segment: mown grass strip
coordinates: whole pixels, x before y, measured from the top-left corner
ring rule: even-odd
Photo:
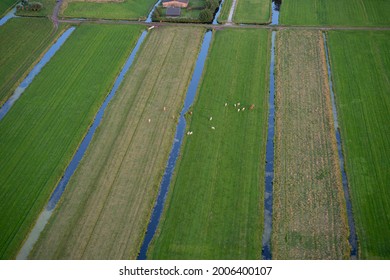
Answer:
[[[287,30],[278,32],[276,48],[276,94],[275,171],[273,194],[273,216],[272,251],[274,259],[340,259],[349,257],[348,228],[335,135],[333,125],[332,110],[327,76],[327,72],[322,34],[318,31],[297,31]]]
[[[0,218],[0,258],[13,258],[16,254],[33,223],[49,198],[50,194],[62,175],[68,163],[91,123],[96,112],[109,91],[116,76],[135,43],[142,27],[136,26],[107,26],[83,25],[77,29],[26,90],[23,95],[0,123],[0,210],[2,214]]]
[[[315,26],[320,25],[357,26],[390,26],[390,1],[386,0],[295,0],[293,1],[283,1],[281,6],[280,23],[284,25],[311,25]]]
[[[81,17],[92,18],[115,19],[121,19],[132,20],[145,19],[152,8],[158,0],[141,0],[143,1],[136,0],[110,1],[106,1],[106,3],[97,1],[96,2],[88,1],[83,1],[65,0],[63,5],[61,14],[66,17]]]
[[[390,178],[390,128],[389,124],[390,106],[390,73],[390,49],[389,32],[339,32],[333,31],[328,33],[328,43],[330,54],[335,96],[336,101],[348,179],[358,237],[360,257],[364,259],[390,259],[390,242],[388,236],[390,236],[390,190],[389,186]]]
[[[169,28],[159,27],[148,36],[121,88],[108,107],[101,125],[97,131],[85,156],[70,182],[57,209],[32,254],[32,258],[56,259],[136,259],[157,194],[159,183],[164,170],[174,135],[176,124],[199,49],[204,30],[200,28]]]
[[[37,19],[15,18],[12,19],[0,28],[0,55],[0,106],[12,95],[14,90],[32,67],[34,63],[53,40],[57,34],[61,32],[62,28],[55,34],[52,23],[47,19]]]
[[[178,163],[166,203],[164,213],[148,254],[148,258],[157,259],[258,259],[261,254],[261,240],[263,221],[264,168],[269,70],[269,32],[262,30],[242,30],[216,31],[196,102],[189,117],[188,130],[194,133],[185,137],[182,158]]]
[[[265,24],[270,22],[271,18],[270,19],[271,13],[271,0],[237,0],[236,9],[233,17],[233,21],[237,23],[256,24]]]

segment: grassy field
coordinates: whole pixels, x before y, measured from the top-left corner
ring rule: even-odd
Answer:
[[[24,78],[42,53],[53,40],[58,33],[55,34],[52,23],[47,19],[39,19],[15,18],[8,21],[0,30],[0,53],[5,55],[0,55],[0,106],[4,103],[9,96],[13,94],[13,90],[18,86],[17,82]]]
[[[180,112],[204,32],[203,28],[161,28],[152,31],[139,54],[137,60],[128,74],[120,90],[107,109],[103,121],[96,134],[86,155],[71,181],[59,206],[32,254],[32,258],[55,259],[136,259],[144,235],[162,175],[164,171],[174,136],[177,119]]]
[[[219,13],[218,22],[221,23],[225,23],[228,19],[229,14],[233,1],[234,0],[225,0],[222,6],[222,9],[220,15]]]
[[[390,1],[386,0],[295,0],[293,1],[283,1],[279,20],[280,24],[293,25],[330,25],[353,26],[390,26]]]
[[[0,18],[10,9],[12,5],[13,5],[18,1],[16,0],[2,0],[0,3]]]
[[[76,29],[69,39],[35,79],[0,123],[0,214],[0,259],[14,258],[16,254],[32,225],[48,199],[92,121],[97,110],[110,89],[116,76],[135,43],[141,27],[137,26],[121,26],[85,25]]]
[[[166,203],[164,213],[148,254],[148,258],[155,259],[258,259],[261,254],[261,240],[263,225],[263,206],[265,150],[270,48],[268,32],[263,30],[243,30],[216,31],[196,102],[193,108],[193,114],[188,116],[188,129],[194,133],[185,139],[181,158],[176,167],[176,171]],[[237,108],[233,103],[241,103]],[[248,110],[253,103],[254,109]],[[245,106],[246,110],[237,111]]]
[[[271,18],[270,19],[271,13],[271,0],[237,0],[236,8],[235,12],[233,16],[233,21],[237,23],[258,24],[264,24],[270,22]]]
[[[44,17],[52,14],[55,6],[56,2],[55,0],[39,0],[35,2],[39,2],[43,4],[43,6],[42,10],[38,11],[19,11],[18,10],[17,15],[22,16],[27,16]],[[33,2],[35,1],[31,1],[29,2]]]
[[[157,1],[158,0],[126,0],[115,2],[110,2],[104,3],[104,1],[100,2],[100,4],[98,0],[95,2],[87,1],[89,2],[81,1],[65,0],[62,9],[61,15],[68,17],[78,17],[95,18],[118,19],[130,19],[132,20],[145,19],[150,11]]]
[[[274,191],[272,249],[274,259],[340,259],[349,257],[348,230],[345,203],[342,187],[334,128],[322,34],[318,31],[290,31],[278,31],[276,47],[276,74],[275,165]]]
[[[390,127],[389,123],[390,107],[390,43],[389,38],[390,32],[332,32],[329,35],[328,45],[330,50],[331,62],[341,133],[352,202],[358,237],[360,257],[364,259],[390,259],[390,254],[390,192]]]

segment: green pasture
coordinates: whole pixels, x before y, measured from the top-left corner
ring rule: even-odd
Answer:
[[[152,259],[259,259],[261,254],[263,226],[263,204],[267,106],[269,83],[270,32],[262,30],[230,30],[216,31],[196,101],[187,118],[187,130],[193,133],[185,136],[180,159],[177,165],[161,221],[148,255]]]
[[[228,19],[229,14],[233,1],[234,0],[225,0],[222,6],[222,9],[220,15],[219,13],[218,22],[221,23],[225,23]]]
[[[390,32],[349,31],[351,32],[331,31],[328,35],[328,46],[330,51],[331,65],[343,147],[355,221],[357,229],[360,257],[364,259],[390,259],[390,253],[390,171],[390,127],[389,123],[390,107]]]
[[[68,40],[34,80],[14,106],[0,123],[0,259],[12,259],[17,253],[38,215],[48,200],[51,193],[63,174],[66,168],[104,99],[113,85],[114,81],[131,50],[141,30],[140,26],[108,25],[84,25],[77,28]]]
[[[386,0],[295,0],[293,1],[283,1],[281,7],[279,20],[280,24],[287,25],[314,25],[312,26],[323,25],[352,26],[390,26],[390,1]]]
[[[265,24],[270,22],[271,18],[271,0],[237,0],[236,8],[235,12],[233,16],[233,21],[237,23],[258,24]]]
[[[157,1],[157,0],[126,0],[117,3],[113,2],[104,3],[86,2],[76,2],[70,1],[65,9],[62,14],[64,17],[88,18],[121,19],[136,20],[140,19],[145,20],[150,11]]]
[[[26,76],[31,68],[39,58],[43,52],[54,39],[56,35],[53,29],[52,23],[46,19],[37,19],[15,18],[10,20],[0,28],[0,41],[2,42],[0,45],[0,61],[0,106],[4,103],[9,96],[13,94],[13,90],[17,87],[19,82]]]

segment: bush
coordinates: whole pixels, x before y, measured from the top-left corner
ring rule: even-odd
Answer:
[[[199,20],[202,22],[212,22],[213,18],[213,14],[210,9],[204,9],[204,10],[200,12],[199,16]]]
[[[43,7],[42,3],[38,2],[31,2],[29,5],[31,10],[34,11],[40,11]]]

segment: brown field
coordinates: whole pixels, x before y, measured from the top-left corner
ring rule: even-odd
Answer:
[[[146,39],[119,91],[107,109],[101,125],[97,131],[86,154],[71,180],[58,206],[30,256],[35,259],[136,259],[157,193],[158,188],[173,140],[177,118],[180,112],[204,32],[203,28],[166,28],[162,27],[152,31]]]
[[[349,257],[348,230],[335,135],[333,127],[333,121],[327,74],[325,55],[321,31],[289,31],[278,31],[276,49],[276,98],[275,168],[272,249],[274,259],[342,259]]]

